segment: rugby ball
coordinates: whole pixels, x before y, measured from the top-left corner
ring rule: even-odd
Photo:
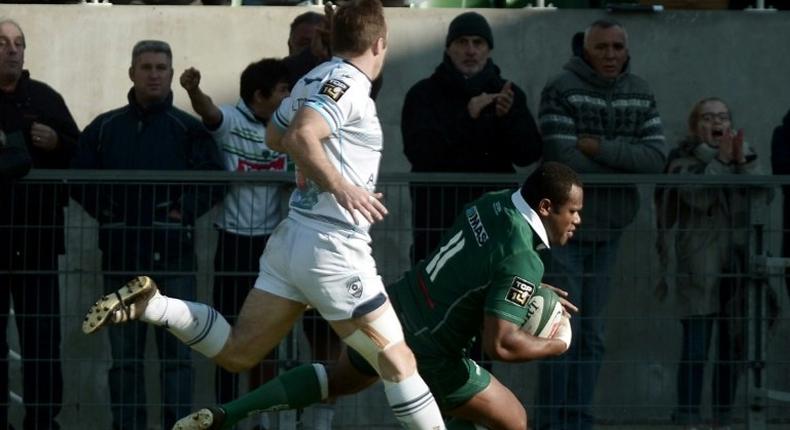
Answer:
[[[563,309],[559,296],[552,289],[541,286],[537,288],[527,303],[527,312],[525,321],[521,329],[537,337],[546,338],[550,338],[554,336],[562,323]]]

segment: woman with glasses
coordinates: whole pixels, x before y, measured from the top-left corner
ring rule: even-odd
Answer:
[[[750,193],[765,193],[764,189],[747,187],[736,182],[725,185],[698,186],[694,184],[657,188],[658,248],[662,275],[668,272],[670,256],[675,258],[674,297],[683,331],[682,349],[677,376],[678,403],[672,418],[687,430],[701,429],[703,422],[700,411],[704,371],[712,336],[716,332],[712,382],[712,429],[729,429],[738,373],[743,359],[743,288],[747,279],[747,235],[749,228]],[[670,154],[667,170],[670,174],[693,175],[746,175],[763,174],[763,169],[757,154],[745,140],[743,129],[735,129],[729,106],[720,98],[710,97],[698,101],[691,110],[688,120],[688,134]],[[662,278],[657,292],[662,299],[668,294],[667,281]],[[674,248],[669,249],[674,235]]]

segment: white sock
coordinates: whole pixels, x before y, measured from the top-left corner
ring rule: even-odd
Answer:
[[[329,379],[328,374],[326,368],[323,364],[319,363],[311,363],[318,379],[321,392],[321,400],[323,401],[329,397]],[[334,406],[329,404],[324,405],[330,407],[331,407],[334,415]]]
[[[396,418],[404,428],[419,430],[441,430],[445,429],[440,411],[428,387],[416,371],[413,375],[400,382],[383,381],[388,402]]]
[[[191,302],[165,296],[158,292],[149,300],[145,310],[140,317],[141,321],[164,327],[184,343],[209,358],[216,356],[223,348],[230,335],[231,327],[221,314],[209,306],[201,303]]]

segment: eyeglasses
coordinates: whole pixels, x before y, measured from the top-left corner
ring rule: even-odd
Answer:
[[[721,112],[723,113],[704,113],[700,115],[700,119],[707,122],[711,122],[717,119],[722,122],[729,121],[730,117],[729,113]]]

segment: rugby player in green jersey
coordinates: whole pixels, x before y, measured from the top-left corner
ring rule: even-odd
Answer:
[[[445,415],[451,417],[447,429],[487,429],[523,430],[527,428],[527,414],[522,404],[508,388],[468,357],[467,351],[476,336],[481,335],[484,350],[492,359],[507,362],[523,362],[561,354],[567,350],[571,336],[568,315],[554,338],[537,338],[520,329],[526,319],[528,299],[540,287],[544,269],[539,254],[541,250],[566,244],[580,223],[583,195],[581,181],[573,170],[561,163],[549,162],[538,167],[520,188],[489,193],[467,205],[435,251],[405,274],[402,279],[386,288],[403,326],[407,343],[415,354],[419,370]],[[173,429],[184,430],[227,429],[251,413],[304,407],[326,399],[358,392],[377,381],[378,376],[362,355],[349,348],[329,371],[329,390],[319,396],[307,396],[317,383],[309,364],[292,369],[235,401],[216,407],[202,409],[180,420]],[[568,300],[562,299],[567,311],[577,310]]]

